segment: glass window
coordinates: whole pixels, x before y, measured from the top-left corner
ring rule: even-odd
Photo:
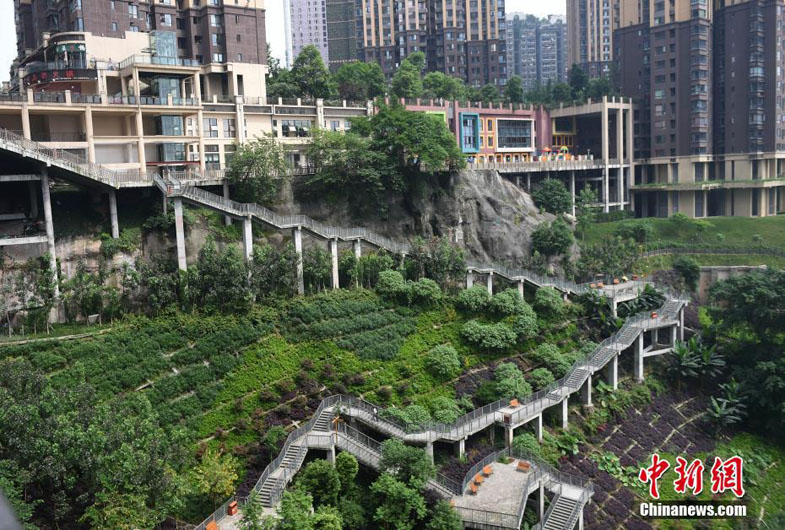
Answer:
[[[223,119],[224,127],[224,138],[232,138],[236,137],[236,119]]]
[[[203,118],[203,132],[202,136],[207,137],[211,137],[218,138],[218,125],[217,118]]]

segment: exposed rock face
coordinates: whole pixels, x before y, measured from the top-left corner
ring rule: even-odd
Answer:
[[[495,171],[486,170],[474,171],[465,170],[448,176],[436,177],[425,180],[405,197],[390,201],[388,214],[384,216],[358,216],[351,210],[349,202],[345,197],[305,202],[296,201],[290,189],[283,190],[281,203],[273,209],[286,214],[302,213],[326,223],[342,226],[362,226],[398,240],[410,240],[417,236],[428,238],[435,236],[447,237],[463,247],[470,257],[484,261],[516,260],[530,255],[531,233],[538,223],[554,218],[549,214],[540,214],[528,193],[502,177]]]

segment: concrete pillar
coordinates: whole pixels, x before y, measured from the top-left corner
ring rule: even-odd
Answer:
[[[185,247],[184,236],[183,211],[182,199],[178,197],[174,197],[174,203],[175,221],[178,264],[179,270],[185,271],[187,267]]]
[[[39,213],[37,193],[36,186],[34,181],[28,181],[28,190],[30,205],[30,218],[35,219],[38,217]]]
[[[592,407],[592,376],[593,375],[589,374],[581,390],[581,397],[584,405],[588,407]]]
[[[495,434],[496,428],[495,430],[495,425],[491,425],[490,427],[489,434],[489,440],[491,445],[495,444]]]
[[[457,454],[458,458],[463,458],[465,455],[465,444],[466,438],[461,438],[463,439],[458,440],[457,450]]]
[[[517,286],[519,294],[523,299],[524,295],[524,280],[520,280],[517,282]]]
[[[568,424],[568,402],[569,396],[565,396],[562,402],[562,428],[567,430]]]
[[[678,325],[674,324],[671,329],[671,347],[675,348],[677,339],[678,327]]]
[[[490,295],[493,295],[493,272],[489,272],[488,276],[487,277],[487,289]]]
[[[135,117],[136,126],[137,144],[138,160],[140,169],[143,173],[146,169],[146,157],[144,144],[143,123],[141,108],[136,110]]]
[[[656,328],[651,331],[652,341],[652,348],[656,350],[656,345],[659,344],[659,330],[660,329]]]
[[[29,109],[27,103],[23,103],[21,111],[22,125],[22,132],[24,138],[30,140],[31,138],[31,133],[30,120]]]
[[[527,192],[531,192],[531,175],[532,174],[528,173],[526,175],[526,180]]]
[[[243,245],[244,257],[247,262],[250,262],[252,258],[253,248],[253,242],[252,221],[250,216],[243,219]]]
[[[400,262],[399,267],[401,271],[405,270],[405,262],[406,254],[404,251],[400,256]]]
[[[197,112],[197,130],[199,131],[198,142],[198,146],[199,166],[201,171],[205,171],[206,167],[205,156],[205,146],[204,137],[205,139],[204,130],[203,112],[201,106]],[[244,125],[239,123],[235,125],[238,127],[242,127]]]
[[[86,139],[88,144],[88,161],[95,163],[95,149],[94,138],[93,123],[92,110],[90,105],[87,105],[85,110],[84,121]]]
[[[545,490],[543,482],[541,481],[537,491],[537,502],[538,518],[541,523],[545,512]]]
[[[59,284],[57,271],[56,252],[50,192],[49,184],[48,171],[45,167],[41,173],[41,179],[42,199],[47,240],[47,249],[50,259],[50,265],[54,278],[54,292],[55,298],[59,297]]]
[[[623,201],[623,179],[624,171],[623,167],[624,153],[624,145],[623,126],[624,122],[623,117],[623,109],[617,109],[617,122],[616,126],[617,132],[617,155],[619,166],[617,176],[617,202],[620,204],[619,209],[624,209],[621,205]]]
[[[435,463],[434,462],[434,453],[433,442],[427,442],[426,445],[426,453],[431,464]]]
[[[467,274],[466,283],[466,287],[467,289],[472,287],[474,282],[474,275],[473,271],[468,271]]]
[[[512,446],[513,440],[514,430],[512,426],[510,425],[505,425],[505,446],[509,448],[510,447]]]
[[[535,425],[535,433],[538,440],[538,441],[542,442],[543,436],[542,414],[541,414],[537,416],[537,417]]]
[[[575,175],[575,171],[570,171],[570,181],[571,203],[571,213],[573,217],[576,215],[576,196]]]
[[[223,196],[225,199],[229,199],[230,197],[229,182],[225,180],[224,179],[223,186]],[[232,219],[230,216],[226,215],[224,217],[224,222],[226,226],[230,226],[232,223]]]
[[[335,445],[331,445],[331,446],[327,451],[327,459],[331,464],[335,464],[336,456]]]
[[[617,316],[618,303],[614,296],[610,301],[611,302],[612,316],[617,319],[618,314]]]
[[[162,198],[163,214],[166,215],[168,211],[168,198],[166,194],[166,192],[162,192]]]
[[[329,243],[332,261],[332,282],[331,284],[333,289],[339,288],[339,278],[338,255],[338,239],[331,239]]]
[[[358,261],[361,258],[362,254],[362,241],[359,239],[357,239],[353,241],[353,248],[355,257]]]
[[[118,217],[116,196],[116,192],[113,188],[108,192],[109,204],[109,208],[111,227],[111,232],[112,238],[116,239],[119,238],[119,230]]]
[[[634,135],[633,112],[631,108],[627,112],[627,159],[628,163],[627,182],[625,188],[633,183],[635,162],[634,153]],[[633,197],[631,192],[629,194],[629,209],[634,210]]]
[[[679,312],[679,339],[680,341],[684,341],[684,308],[682,308]]]
[[[610,386],[612,386],[613,390],[618,390],[618,355],[614,355],[610,362],[609,362],[607,366],[608,372],[608,382]]]
[[[642,382],[644,378],[643,367],[643,331],[641,331],[635,343],[634,362],[634,377],[637,382]]]
[[[579,513],[578,524],[578,530],[584,530],[584,513],[582,509]]]
[[[603,171],[603,194],[602,198],[603,202],[603,212],[609,212],[609,131],[607,97],[603,97],[603,100],[601,110],[601,140]]]
[[[294,246],[297,257],[296,273],[297,277],[297,290],[300,295],[304,294],[304,285],[303,262],[302,232],[302,231],[300,226],[293,228],[293,234]]]

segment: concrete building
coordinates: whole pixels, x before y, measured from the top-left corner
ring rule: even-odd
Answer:
[[[314,45],[319,51],[325,64],[329,61],[328,46],[328,29],[326,0],[286,0],[284,5],[285,31],[287,38],[287,46],[286,55],[288,64],[292,64],[303,48],[308,45]]]
[[[614,30],[619,27],[620,13],[620,0],[567,0],[567,41],[568,45],[567,62],[569,66],[576,64],[581,66],[591,77],[609,76],[612,72]]]
[[[652,4],[636,0],[621,0],[621,25],[615,36],[619,86],[622,94],[639,94],[635,152],[641,161],[633,188],[636,215],[666,217],[678,211],[696,217],[727,215],[759,216],[772,215],[785,211],[785,161],[785,123],[783,119],[785,92],[783,77],[784,58],[778,53],[783,41],[783,4],[772,0],[753,0],[729,3],[718,1],[713,4],[705,0],[675,1],[667,8],[660,2]]]
[[[326,0],[328,47],[328,66],[332,72],[337,71],[341,65],[356,60],[358,51],[357,38],[357,21],[355,15],[355,0]]]
[[[397,0],[380,0],[376,2],[356,0],[356,12],[360,15],[356,25],[358,49],[358,59],[379,62],[386,75],[391,77],[403,59],[415,51],[423,51],[426,55],[428,71],[439,71],[465,80],[470,86],[479,87],[486,84],[504,86],[507,75],[505,44],[505,16],[503,0],[412,0],[405,2]]]
[[[521,76],[525,90],[533,88],[539,83],[544,85],[550,82],[564,82],[567,78],[567,48],[566,25],[560,16],[552,15],[542,19],[527,14],[510,14],[507,21],[506,38],[506,47],[508,74]]]

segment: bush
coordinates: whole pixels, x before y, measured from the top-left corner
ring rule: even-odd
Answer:
[[[431,421],[431,415],[427,408],[420,405],[413,404],[403,408],[397,408],[393,407],[385,409],[379,413],[384,417],[396,419],[408,426],[418,426],[426,424]]]
[[[556,377],[563,377],[569,369],[572,363],[555,345],[548,343],[544,343],[532,352],[532,358],[536,361],[544,364],[547,369]]]
[[[695,291],[700,275],[700,268],[696,260],[688,256],[679,256],[673,263],[673,269],[681,275],[686,287],[692,291]]]
[[[469,320],[463,327],[461,333],[464,338],[471,344],[486,350],[503,350],[514,345],[517,338],[516,333],[507,324],[501,323],[483,324],[476,320]]]
[[[538,252],[542,255],[546,256],[569,255],[569,249],[573,242],[573,235],[566,223],[562,219],[558,219],[550,223],[539,223],[532,234],[532,252]]]
[[[571,194],[560,180],[552,179],[548,179],[532,192],[532,196],[536,205],[542,210],[551,213],[558,214],[571,211]]]
[[[624,239],[632,239],[639,243],[645,243],[653,237],[654,233],[654,227],[652,221],[649,219],[639,219],[637,220],[630,220],[620,223],[616,228],[614,232],[615,235]]]
[[[498,316],[507,316],[517,314],[523,311],[523,307],[525,303],[517,289],[507,289],[494,295],[487,304],[487,308],[492,312]]]
[[[519,314],[513,317],[512,322],[512,328],[516,335],[518,341],[524,341],[537,335],[538,327],[537,320],[533,311],[529,308],[530,314]]]
[[[441,423],[453,423],[461,414],[461,409],[457,401],[445,396],[440,396],[433,399],[430,406],[434,420]]]
[[[461,362],[458,354],[454,347],[447,345],[439,345],[429,351],[426,358],[426,366],[429,372],[435,376],[444,379],[450,379],[458,375],[461,369]]]
[[[537,368],[530,373],[528,378],[533,388],[538,390],[542,389],[546,387],[551,383],[555,381],[554,375],[546,368]]]
[[[526,397],[532,393],[532,389],[528,382],[524,379],[523,375],[519,368],[513,363],[500,363],[496,369],[494,374],[495,382],[495,388],[498,399],[505,399],[522,398]]]
[[[534,305],[535,310],[549,318],[557,319],[563,316],[565,308],[562,296],[556,289],[549,287],[541,287],[536,291]]]
[[[475,285],[467,289],[462,290],[457,296],[456,305],[462,311],[470,313],[479,313],[483,311],[491,298],[490,294],[485,286]]]
[[[515,451],[520,451],[524,453],[530,453],[536,456],[540,455],[540,443],[534,435],[530,433],[523,433],[515,436],[513,439],[512,446]]]
[[[401,273],[393,270],[383,270],[378,275],[378,280],[376,284],[375,289],[379,295],[388,300],[397,300],[406,293],[407,290],[405,281]]]
[[[422,278],[415,282],[411,282],[407,283],[409,300],[415,304],[423,306],[432,306],[442,299],[442,291],[438,284],[433,280],[426,278]]]

